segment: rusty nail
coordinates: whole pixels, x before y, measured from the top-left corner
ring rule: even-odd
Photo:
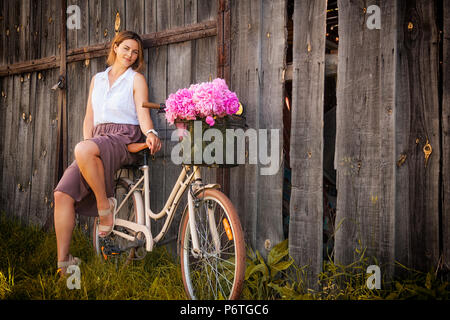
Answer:
[[[411,22],[409,22],[408,25],[408,30],[411,31],[412,31],[412,30],[414,27],[413,23]]]

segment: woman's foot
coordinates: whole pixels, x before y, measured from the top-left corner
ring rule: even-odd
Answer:
[[[100,205],[98,210],[99,218],[99,224],[98,228],[99,232],[99,236],[103,238],[107,236],[111,233],[114,226],[114,212],[116,205],[117,202],[115,198],[108,198],[109,206],[110,207],[100,207]]]
[[[65,260],[57,262],[57,266],[58,268],[57,273],[59,273],[61,277],[63,277],[67,275],[67,268],[72,265],[78,265],[82,262],[81,261],[78,257],[73,257],[73,256],[69,254],[66,258]]]

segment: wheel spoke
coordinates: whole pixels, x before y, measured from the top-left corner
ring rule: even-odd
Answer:
[[[185,259],[185,264],[183,276],[186,278],[187,288],[187,292],[193,297],[200,299],[207,298],[207,299],[230,298],[235,290],[235,282],[237,278],[242,281],[243,274],[236,275],[238,269],[236,264],[238,261],[236,257],[235,228],[231,225],[233,236],[230,241],[222,221],[226,219],[230,225],[232,220],[222,204],[214,197],[206,196],[200,200],[203,202],[195,208],[196,230],[199,240],[200,257],[196,258],[191,254],[192,246],[189,227],[185,227],[185,231],[183,245],[182,259]],[[185,226],[189,225],[188,219],[184,223]],[[216,230],[210,230],[214,226]]]

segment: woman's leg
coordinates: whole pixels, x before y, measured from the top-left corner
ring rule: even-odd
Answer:
[[[100,150],[95,142],[86,140],[81,142],[76,145],[74,152],[77,163],[81,173],[86,181],[89,185],[94,193],[96,198],[97,206],[98,210],[110,209],[110,204],[106,194],[105,179],[104,168],[103,163],[100,157]],[[101,225],[112,225],[113,221],[112,215],[99,217]]]
[[[54,212],[54,218],[55,230],[57,241],[57,261],[67,261],[69,256],[69,252],[70,244],[75,223],[75,215],[74,202],[73,198],[66,194],[57,190],[54,194],[55,203]]]

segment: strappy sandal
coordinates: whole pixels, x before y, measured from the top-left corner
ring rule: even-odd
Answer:
[[[66,261],[58,261],[57,264],[58,270],[57,268],[57,273],[60,273],[61,276],[63,276],[67,275],[66,271],[69,266],[73,265],[77,265],[77,266],[81,263],[81,259],[80,259],[77,257],[73,257],[73,256],[69,254],[69,259]]]
[[[108,198],[108,199],[110,203],[110,208],[108,209],[102,210],[98,210],[98,215],[101,216],[106,216],[112,214],[113,216],[113,224],[111,225],[103,225],[99,224],[98,227],[98,232],[106,232],[106,234],[104,235],[99,235],[100,238],[105,238],[110,235],[114,227],[115,223],[115,216],[114,212],[117,205],[117,201],[115,198],[111,197],[112,198]],[[112,205],[111,207],[111,203],[112,201]]]

